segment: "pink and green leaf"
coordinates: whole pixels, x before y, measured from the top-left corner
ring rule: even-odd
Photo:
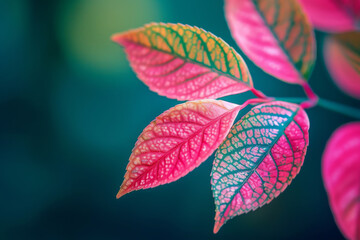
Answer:
[[[330,32],[343,32],[356,30],[360,30],[360,1],[356,0],[299,0],[303,6],[306,12],[309,16],[315,28],[325,31]]]
[[[254,210],[270,202],[282,192],[283,192],[299,172],[304,160],[309,140],[308,139],[309,121],[306,113],[300,106],[284,102],[271,102],[257,106],[253,108],[233,126],[223,143],[219,148],[216,154],[211,175],[211,181],[216,210],[214,233],[217,233],[223,224],[230,219],[238,215]]]
[[[243,52],[257,65],[269,74],[274,76],[279,79],[289,83],[303,84],[310,77],[314,64],[316,56],[316,51],[315,40],[313,30],[299,3],[295,0],[225,0],[225,13],[228,24],[233,37]]]
[[[335,218],[337,225],[347,239],[352,240],[360,240],[360,122],[354,122],[342,126],[334,132],[328,142],[324,152],[322,165],[324,184],[327,191],[331,209]]]
[[[152,90],[161,95],[180,100],[213,99],[233,94],[241,93],[249,90],[253,88],[252,80],[245,62],[237,52],[221,39],[208,32],[196,27],[192,27],[187,25],[177,24],[151,23],[141,28],[114,35],[111,39],[124,47],[131,65],[139,78]]]
[[[184,176],[202,163],[216,150],[228,133],[238,113],[242,106],[219,100],[201,100],[199,101],[187,102],[176,106],[164,112],[153,121],[143,130],[136,143],[129,160],[124,180],[117,195],[118,198],[131,191],[150,188],[175,181]]]
[[[324,47],[324,54],[325,62],[327,66],[328,70],[337,86],[346,93],[352,96],[352,97],[360,99],[360,32],[348,32],[350,33],[345,33],[334,35],[327,37]]]

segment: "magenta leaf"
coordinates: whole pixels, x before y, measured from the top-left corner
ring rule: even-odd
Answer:
[[[216,153],[211,176],[211,181],[216,210],[214,233],[217,233],[223,224],[230,219],[236,216],[256,209],[270,202],[282,192],[283,192],[293,179],[299,172],[304,160],[308,144],[308,139],[309,121],[306,113],[301,107],[295,104],[277,101],[263,104],[255,107],[235,124],[226,138]]]
[[[225,0],[225,10],[226,18],[233,37],[241,49],[252,61],[266,72],[274,76],[279,79],[289,83],[303,84],[309,78],[313,68],[316,56],[315,53],[315,40],[313,30],[300,5],[296,0]]]
[[[317,29],[329,32],[343,32],[355,30],[360,28],[360,0],[299,0],[304,7],[306,12],[309,16],[313,24]]]
[[[360,240],[360,122],[354,122],[342,126],[333,133],[326,146],[323,157],[323,177],[326,190],[328,194],[331,209],[334,215],[337,225],[347,239],[354,240]]]
[[[139,137],[131,154],[124,179],[116,198],[118,198],[134,190],[150,188],[175,181],[184,176],[198,166],[209,157],[220,144],[228,133],[239,111],[242,106],[219,100],[205,100],[182,103],[166,111],[159,116],[145,128]]]
[[[253,88],[252,80],[247,67],[244,61],[238,53],[221,39],[210,33],[196,27],[179,24],[152,23],[141,28],[129,31],[124,33],[116,34],[112,37],[113,41],[123,46],[133,69],[141,80],[154,91],[161,95],[180,100],[213,99],[233,94],[241,93],[249,90]]]
[[[355,98],[360,99],[360,32],[351,32],[328,36],[325,42],[324,49],[324,56],[327,67],[334,81],[340,89],[349,95]]]

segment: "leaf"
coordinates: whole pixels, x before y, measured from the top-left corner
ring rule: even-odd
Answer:
[[[350,95],[356,98],[360,99],[360,32],[351,32],[347,33],[339,34],[327,37],[325,42],[324,49],[324,54],[325,62],[330,73],[334,81],[341,90]]]
[[[152,23],[141,28],[114,35],[111,39],[124,47],[127,55],[132,67],[140,79],[154,91],[161,95],[180,100],[212,99],[242,92],[247,91],[253,88],[252,80],[247,67],[244,61],[238,53],[221,39],[210,33],[196,27],[179,24]]]
[[[329,32],[343,32],[355,30],[360,28],[360,1],[358,0],[300,0],[300,3],[303,5],[306,12],[309,16],[313,24],[317,29]]]
[[[124,179],[116,198],[119,198],[125,194],[135,190],[150,188],[175,181],[184,176],[198,166],[209,157],[220,144],[226,136],[230,129],[239,111],[242,106],[219,100],[204,100],[180,104],[164,112],[146,127],[139,137],[132,152]]]
[[[303,84],[309,78],[313,68],[316,56],[315,53],[315,40],[313,30],[299,4],[294,0],[225,0],[225,13],[228,24],[233,37],[241,49],[252,61],[266,72],[274,76],[279,79],[289,83]]]
[[[232,128],[223,143],[219,148],[216,154],[211,175],[211,180],[213,195],[215,199],[216,211],[214,233],[217,233],[223,224],[230,219],[236,216],[256,209],[270,202],[282,192],[290,184],[292,180],[299,172],[305,156],[308,144],[308,140],[309,120],[304,110],[298,105],[278,101],[263,104],[253,108],[249,113],[240,119]]]
[[[360,240],[360,122],[354,122],[342,126],[333,133],[326,146],[323,157],[322,162],[323,177],[331,208],[338,226],[346,238],[352,240]]]

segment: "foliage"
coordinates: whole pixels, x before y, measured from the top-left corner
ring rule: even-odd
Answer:
[[[143,130],[132,152],[123,183],[118,194],[118,198],[134,190],[150,188],[175,181],[184,176],[202,163],[217,149],[211,175],[211,183],[216,207],[215,234],[225,222],[233,217],[256,209],[270,202],[285,190],[299,172],[304,160],[309,141],[309,120],[304,109],[319,106],[358,118],[360,111],[321,99],[313,91],[308,82],[316,60],[314,32],[307,13],[316,27],[335,32],[358,29],[358,16],[350,11],[342,11],[350,7],[347,1],[336,1],[341,5],[333,6],[330,0],[322,0],[324,8],[312,6],[309,0],[225,0],[225,15],[232,34],[243,53],[264,71],[287,83],[298,84],[303,88],[307,98],[282,101],[265,95],[254,87],[253,80],[244,60],[236,51],[221,39],[203,29],[181,24],[152,23],[131,31],[113,35],[112,40],[124,47],[129,62],[139,78],[152,90],[163,96],[180,100],[196,100],[177,105],[161,114]],[[360,142],[360,134],[345,136],[338,140],[331,139],[324,156],[324,180],[335,216],[345,236],[351,239],[358,239],[360,216],[355,214],[359,206],[359,181],[354,181],[354,191],[342,189],[344,178],[333,180],[337,177],[334,168],[343,174],[350,164],[359,165],[359,148],[352,148],[355,156],[349,155],[340,162],[339,157]],[[324,50],[325,57],[330,73],[342,89],[355,97],[359,97],[360,82],[359,59],[360,48],[359,33],[353,32],[330,36]],[[257,97],[239,105],[219,100],[208,100],[240,93],[250,91]],[[321,23],[318,13],[325,15],[338,14],[349,20],[341,25],[336,22]],[[248,105],[256,105],[235,124],[235,119],[239,112]],[[351,181],[360,175],[356,168],[348,177]],[[342,213],[341,204],[347,205],[345,218]],[[352,195],[345,199],[338,196],[348,194]],[[360,8],[354,0],[354,9]],[[341,203],[332,199],[340,199]]]
[[[360,233],[360,220],[358,215],[360,207],[359,200],[360,178],[360,150],[359,152],[360,144],[359,138],[360,134],[360,122],[346,124],[337,129],[330,138],[323,155],[323,175],[325,187],[328,193],[331,207],[333,211],[336,222],[346,238],[351,239],[359,239]]]

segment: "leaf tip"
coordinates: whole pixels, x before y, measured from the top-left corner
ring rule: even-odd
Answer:
[[[116,199],[118,199],[128,193],[128,191],[126,191],[122,188],[120,188],[120,189],[116,196]]]
[[[122,45],[123,38],[124,34],[122,33],[116,33],[114,34],[110,37],[111,41],[112,41],[121,45]]]
[[[224,221],[221,221],[220,212],[216,212],[215,221],[213,232],[215,234],[217,234],[220,229],[224,223]]]
[[[213,231],[214,234],[217,234],[220,229],[221,228],[223,224],[219,222],[215,222],[214,228]]]

